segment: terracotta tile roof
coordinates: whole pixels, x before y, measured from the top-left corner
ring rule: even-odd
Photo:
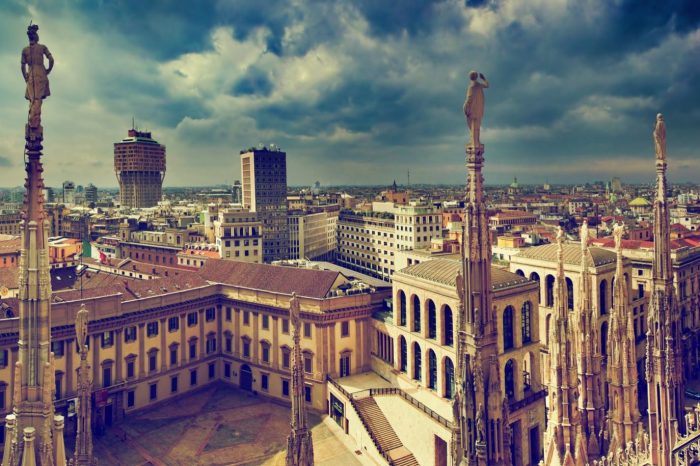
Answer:
[[[198,274],[207,281],[289,295],[294,291],[300,296],[322,299],[326,296],[341,275],[339,272],[279,266],[274,265],[249,263],[218,259],[208,259]]]
[[[19,254],[20,246],[21,242],[19,237],[13,237],[12,239],[6,240],[0,240],[0,254],[15,253]]]
[[[12,268],[0,268],[0,288],[5,287],[9,289],[18,289],[18,282],[19,268],[14,267]]]
[[[528,258],[552,262],[556,262],[557,258],[557,244],[547,244],[523,249],[517,257]],[[616,253],[602,248],[589,247],[586,262],[588,266],[598,266],[616,262]],[[563,249],[564,255],[563,259],[566,264],[581,265],[581,249],[579,244],[564,244]]]
[[[461,265],[460,260],[442,258],[425,261],[402,269],[396,273],[421,278],[450,286],[456,286],[456,278],[461,269]],[[494,291],[515,286],[521,285],[530,281],[526,278],[511,272],[492,266],[491,270],[492,288]]]

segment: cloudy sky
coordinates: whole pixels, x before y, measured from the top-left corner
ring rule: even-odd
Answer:
[[[503,184],[516,175],[524,183],[583,181],[621,176],[623,181],[642,182],[653,180],[652,126],[658,110],[667,116],[671,180],[678,182],[700,180],[700,1],[642,0],[442,0],[353,0],[204,0],[192,1],[94,0],[55,0],[35,3],[1,0],[0,11],[0,187],[22,184],[23,127],[27,110],[19,64],[29,19],[40,25],[40,39],[53,53],[57,65],[50,77],[52,94],[44,108],[46,178],[50,186],[66,180],[115,187],[112,143],[124,137],[133,119],[167,147],[166,186],[231,183],[240,177],[239,150],[261,142],[278,144],[287,151],[289,184],[364,184],[404,182],[409,169],[412,182],[459,183],[464,179],[463,157],[466,132],[462,108],[469,69],[481,70],[491,82],[481,137],[487,148],[486,182]]]

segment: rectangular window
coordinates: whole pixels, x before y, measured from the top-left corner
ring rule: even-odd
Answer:
[[[227,336],[225,340],[225,348],[226,352],[231,353],[232,351],[232,338],[231,336]]]
[[[225,317],[226,321],[231,321],[232,319],[232,311],[230,307],[226,307],[225,313]]]
[[[134,407],[135,403],[135,391],[133,390],[131,390],[127,392],[127,407]]]
[[[215,363],[210,363],[208,366],[208,375],[210,380],[214,379],[215,377]]]
[[[103,369],[103,387],[106,388],[112,385],[111,380],[111,368],[107,367]]]
[[[311,325],[309,322],[305,322],[303,326],[304,337],[307,338],[311,338],[312,334]]]
[[[153,372],[156,371],[157,367],[157,354],[158,353],[154,352],[149,355],[149,372]]]
[[[282,319],[282,333],[287,334],[289,334],[289,320],[285,318],[286,319]]]
[[[245,358],[249,358],[250,356],[250,344],[248,341],[244,341],[243,344],[243,355]]]
[[[304,372],[307,373],[312,373],[312,357],[309,355],[305,355],[303,356],[304,362]]]
[[[135,326],[129,326],[131,327],[126,327],[124,330],[124,340],[126,343],[136,341],[137,330]]]
[[[207,355],[216,351],[216,338],[212,337],[211,337],[207,339],[206,345],[206,349]]]
[[[195,359],[197,351],[196,350],[196,342],[190,342],[189,349],[189,355],[190,359]]]
[[[224,366],[224,377],[226,378],[230,378],[231,376],[231,364],[229,363],[225,363]]]
[[[285,397],[289,397],[289,380],[282,380],[282,395]]]
[[[112,346],[113,344],[113,332],[111,331],[107,331],[102,333],[101,338],[101,347],[103,348],[107,348]]]
[[[283,367],[285,368],[289,368],[290,366],[290,352],[288,351],[283,351]]]
[[[265,329],[269,329],[269,316],[267,315],[262,315],[262,328]]]
[[[341,322],[341,337],[345,337],[349,336],[350,331],[349,326],[349,321],[343,321],[345,322]]]
[[[179,317],[175,316],[177,317],[173,317],[169,318],[168,323],[168,328],[169,332],[174,332],[178,330],[179,330]]]
[[[54,395],[56,400],[60,399],[61,397],[61,378],[57,377],[55,379],[55,393]],[[2,396],[2,402],[0,403],[4,409],[4,392],[0,392]]]
[[[149,398],[152,402],[153,401],[157,399],[157,383],[151,383],[149,387]]]
[[[644,296],[644,284],[640,283],[638,285],[638,296],[639,298],[643,298]]]
[[[198,370],[194,369],[190,371],[190,382],[191,386],[197,385],[197,371]]]
[[[158,322],[150,322],[148,323],[147,324],[147,336],[149,337],[153,337],[158,335]]]
[[[304,390],[305,396],[305,400],[307,403],[311,403],[312,401],[312,387],[308,385],[305,385]]]
[[[0,390],[0,411],[4,411],[5,409],[5,390]],[[0,442],[1,443],[4,443],[4,438],[3,440],[2,438],[3,442]]]
[[[269,376],[266,374],[261,374],[261,389],[267,391],[269,388]]]
[[[178,390],[178,376],[172,376],[171,379],[171,393],[176,393]]]
[[[197,312],[192,312],[187,314],[187,323],[189,327],[191,327],[197,325],[198,321],[198,316]]]
[[[350,355],[342,355],[340,359],[340,377],[350,376]]]
[[[52,341],[51,344],[51,350],[54,354],[55,357],[62,357],[64,354],[64,342],[62,341]]]
[[[268,360],[270,360],[269,356],[270,350],[269,346],[265,345],[266,346],[262,346],[262,358],[263,362],[267,363],[271,362]]]
[[[134,362],[135,361],[131,360],[127,362],[127,378],[133,378],[135,374],[134,363]]]
[[[170,365],[173,366],[177,365],[177,356],[178,350],[177,352],[177,347],[174,347],[170,349]]]
[[[214,308],[209,308],[206,310],[205,317],[205,318],[207,322],[214,321],[216,317],[216,309]]]
[[[245,325],[249,325],[250,318],[249,311],[244,311],[243,314],[243,324]]]

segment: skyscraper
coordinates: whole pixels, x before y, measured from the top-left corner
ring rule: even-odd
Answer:
[[[150,132],[143,132],[132,128],[128,132],[128,137],[114,144],[114,157],[115,171],[120,188],[120,203],[122,207],[140,208],[155,206],[162,198],[162,185],[166,168],[166,148],[153,139]]]
[[[263,245],[263,258],[264,262],[289,258],[289,232],[287,222],[287,186],[286,153],[275,147],[268,148],[262,147],[241,151],[241,172],[243,180],[243,205],[258,215],[258,220],[262,221]]]
[[[97,187],[90,183],[85,189],[85,200],[88,204],[97,202]]]

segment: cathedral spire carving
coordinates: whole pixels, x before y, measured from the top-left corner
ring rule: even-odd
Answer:
[[[674,289],[671,253],[669,209],[667,199],[667,179],[666,128],[663,116],[658,113],[653,135],[656,152],[655,164],[656,168],[656,196],[654,202],[654,256],[652,268],[653,282],[650,299],[648,320],[646,373],[648,388],[648,406],[649,430],[653,464],[663,466],[672,465],[671,450],[679,434],[685,433],[684,416],[684,381],[681,339],[682,324]]]
[[[547,429],[545,433],[545,453],[544,464],[548,466],[566,465],[571,466],[581,466],[586,464],[588,460],[587,445],[581,423],[581,416],[578,409],[578,382],[576,362],[574,358],[576,350],[574,342],[574,330],[571,325],[567,302],[567,291],[564,272],[563,247],[563,233],[560,227],[557,234],[557,266],[555,300],[549,339],[549,412]]]
[[[93,454],[91,419],[92,404],[91,397],[92,389],[91,368],[88,361],[89,351],[87,343],[89,314],[87,309],[83,303],[76,315],[75,327],[76,339],[78,343],[80,359],[80,364],[78,370],[78,404],[76,412],[77,419],[76,436],[76,442],[73,463],[76,466],[93,466],[96,464]]]
[[[614,290],[614,304],[610,317],[610,326],[607,353],[608,357],[607,368],[609,407],[608,411],[610,444],[609,451],[615,451],[619,448],[624,448],[628,442],[634,442],[641,430],[641,416],[639,411],[637,390],[638,378],[635,335],[630,315],[628,287],[628,281],[624,271],[624,261],[622,253],[622,238],[625,228],[621,225],[616,225],[613,233],[615,240],[617,261]]]
[[[584,220],[580,230],[581,252],[581,261],[579,291],[575,304],[575,312],[574,316],[577,345],[577,358],[578,378],[580,382],[580,396],[578,405],[581,415],[581,424],[587,440],[587,453],[591,459],[600,456],[603,447],[601,434],[603,429],[604,406],[602,397],[604,380],[601,374],[602,352],[598,327],[599,314],[593,306],[591,286],[591,278],[588,267],[589,244],[588,223]]]
[[[300,329],[301,325],[300,306],[298,298],[294,292],[290,301],[290,319],[292,326],[292,335],[294,344],[292,356],[291,381],[292,405],[291,431],[288,437],[288,443],[286,459],[286,466],[314,466],[314,456],[311,432],[308,428],[305,401],[305,390],[303,361],[300,340]]]
[[[504,409],[502,385],[498,361],[497,327],[492,302],[491,275],[491,245],[486,207],[483,194],[483,183],[484,145],[479,142],[478,131],[484,109],[483,89],[487,87],[472,77],[464,107],[471,135],[470,141],[466,148],[467,184],[462,242],[462,272],[456,277],[460,306],[457,318],[457,368],[455,380],[456,392],[453,411],[454,425],[452,436],[453,465],[510,465],[509,457],[507,407]]]

